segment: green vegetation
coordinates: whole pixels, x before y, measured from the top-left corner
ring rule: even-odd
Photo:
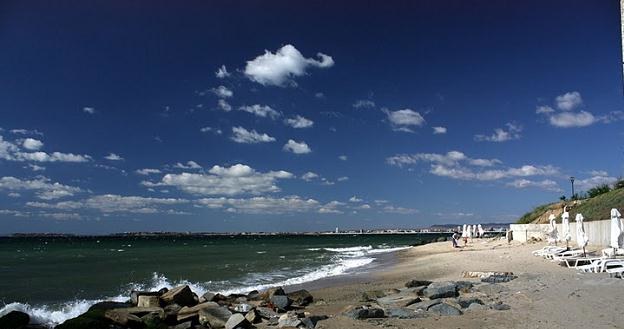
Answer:
[[[611,190],[607,185],[608,191],[602,186],[594,188],[597,190],[590,189],[587,194],[589,198],[579,201],[573,206],[574,202],[568,202],[569,205],[573,205],[570,211],[570,220],[573,221],[577,213],[582,213],[584,217],[585,221],[604,220],[610,218],[610,210],[613,208],[624,209],[624,188],[617,188],[619,182],[615,184],[615,189]],[[542,205],[523,215],[516,223],[523,224],[531,223],[543,215],[550,209],[561,209],[562,202]],[[622,187],[624,187],[624,183],[621,183]]]
[[[587,194],[589,198],[592,198],[597,196],[608,192],[612,190],[611,189],[610,186],[606,184],[603,184],[592,188],[587,191]]]

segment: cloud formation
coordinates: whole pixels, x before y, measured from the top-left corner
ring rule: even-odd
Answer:
[[[265,133],[261,134],[254,130],[250,131],[244,128],[239,126],[240,127],[232,127],[232,131],[233,135],[230,137],[234,142],[248,144],[264,143],[269,142],[274,142],[276,139],[272,137]]]
[[[303,117],[299,115],[296,115],[296,116],[292,118],[288,118],[284,120],[284,123],[289,126],[293,128],[308,128],[312,127],[314,123],[313,121]]]
[[[92,159],[90,156],[77,154],[56,152],[48,153],[41,151],[27,152],[31,150],[26,147],[44,147],[42,141],[34,140],[31,142],[26,142],[26,146],[24,144],[25,141],[20,143],[8,141],[3,139],[3,136],[0,135],[0,159],[11,161],[15,161],[22,162],[26,161],[39,162],[87,162]]]
[[[270,85],[283,87],[286,86],[297,86],[293,78],[305,75],[308,68],[312,67],[323,68],[328,68],[334,65],[334,61],[332,57],[319,52],[317,54],[318,60],[311,58],[306,58],[292,45],[288,44],[278,49],[274,54],[266,49],[264,54],[259,56],[254,59],[247,62],[244,72],[247,77],[253,81],[266,86]]]
[[[291,139],[289,139],[287,143],[283,146],[283,150],[289,152],[291,152],[297,154],[306,154],[312,152],[312,151],[308,145],[304,142],[297,142]]]
[[[221,85],[217,87],[210,90],[218,97],[221,98],[229,98],[233,96],[233,91],[222,85]]]
[[[387,109],[383,109],[383,111],[387,116],[387,118],[394,130],[399,131],[409,132],[413,132],[412,127],[419,127],[423,125],[425,121],[421,114],[418,112],[408,109],[399,110],[395,111],[391,111]]]
[[[54,183],[48,178],[40,176],[31,180],[24,180],[11,176],[8,176],[0,178],[0,190],[15,192],[18,191],[34,191],[37,198],[45,200],[50,200],[72,196],[80,192],[84,192],[81,188],[62,184],[55,182]]]
[[[495,128],[493,135],[475,135],[474,138],[477,141],[500,142],[503,142],[512,140],[516,140],[521,138],[520,132],[523,130],[522,126],[512,123],[506,123],[507,130],[500,128]]]
[[[250,113],[255,115],[261,117],[265,118],[268,117],[274,120],[278,118],[282,115],[280,113],[269,106],[268,105],[264,105],[254,104],[255,105],[247,106],[242,106],[238,108],[238,110]]]

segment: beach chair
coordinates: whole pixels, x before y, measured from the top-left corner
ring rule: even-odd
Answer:
[[[606,257],[613,257],[620,256],[624,256],[624,249],[618,248],[617,249],[611,248],[607,248],[602,250],[602,255]]]
[[[581,256],[584,252],[585,251],[578,249],[574,249],[576,250],[569,250],[558,252],[549,253],[544,255],[544,258],[549,259],[554,261],[558,261],[558,258],[565,257],[576,257]]]
[[[609,268],[605,271],[608,273],[610,277],[615,277],[617,278],[624,279],[624,264],[621,265],[623,266],[617,266],[610,268]]]
[[[576,267],[592,264],[592,263],[606,258],[602,257],[579,257],[569,256],[567,257],[559,257],[555,258],[555,260],[565,264],[568,268],[578,268]]]
[[[590,264],[586,265],[577,266],[576,269],[582,272],[587,272],[598,273],[605,272],[607,269],[617,267],[624,266],[624,260],[620,259],[602,258],[594,261]]]
[[[554,252],[559,252],[564,251],[567,249],[565,247],[551,246],[546,246],[542,248],[537,250],[532,251],[532,253],[534,256],[538,256],[542,257],[546,254]]]

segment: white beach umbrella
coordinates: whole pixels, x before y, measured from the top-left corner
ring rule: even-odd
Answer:
[[[550,228],[548,234],[548,242],[550,243],[554,243],[556,244],[558,238],[558,234],[555,220],[556,218],[555,214],[550,214],[549,218]]]
[[[569,221],[569,213],[567,210],[567,206],[566,206],[562,215],[561,214],[562,222],[562,235],[563,239],[561,239],[566,241],[566,247],[568,247],[568,244],[571,239],[571,231]]]
[[[467,227],[468,233],[468,237],[472,239],[473,238],[473,234],[472,225],[468,225]]]
[[[472,233],[473,237],[477,237],[477,229],[476,225],[472,225]]]
[[[463,224],[462,233],[462,237],[468,237],[467,226],[466,224]]]
[[[620,241],[620,237],[622,233],[622,226],[621,215],[619,211],[614,207],[611,211],[611,247],[617,249],[621,247]]]
[[[577,244],[581,249],[582,247],[583,251],[583,252],[585,256],[585,248],[588,244],[589,238],[584,229],[583,224],[583,219],[584,221],[583,215],[579,213],[580,214],[577,214],[575,218],[576,224],[576,232]]]
[[[481,224],[479,224],[477,225],[479,234],[480,237],[483,237],[484,233],[484,229],[483,229]]]

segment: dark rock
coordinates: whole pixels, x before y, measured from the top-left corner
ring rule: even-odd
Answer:
[[[447,316],[453,316],[462,315],[463,313],[458,309],[457,308],[445,303],[441,303],[432,306],[428,308],[428,311],[431,312],[442,315]]]
[[[467,308],[472,304],[478,304],[482,305],[484,304],[482,300],[476,297],[461,297],[457,299],[457,303],[463,308]]]
[[[12,329],[17,329],[25,327],[29,323],[30,319],[29,315],[23,312],[18,311],[14,310],[6,314],[0,318],[0,328],[5,329],[3,328]]]
[[[361,297],[361,301],[367,302],[369,301],[373,301],[379,298],[385,297],[386,295],[383,291],[379,290],[372,290],[370,291],[366,291],[362,293]]]
[[[289,306],[291,305],[292,301],[288,296],[282,295],[273,295],[270,299],[271,304],[275,306],[279,311],[286,311]]]
[[[445,298],[452,297],[458,297],[457,286],[455,282],[436,282],[429,285],[423,292],[425,296],[431,299]]]
[[[320,315],[322,316],[311,316],[305,317],[300,319],[302,323],[306,328],[310,329],[314,329],[316,326],[316,324],[320,321],[328,319],[328,317],[324,315]]]
[[[493,275],[483,278],[481,278],[481,282],[492,283],[501,283],[508,282],[516,278],[516,276],[512,275],[508,275],[504,274],[506,275]]]
[[[344,313],[348,317],[354,319],[358,319],[379,318],[384,318],[385,314],[384,310],[380,308],[372,307],[358,306]]]
[[[410,280],[412,281],[408,281],[405,285],[405,287],[410,288],[412,288],[422,286],[427,286],[431,284],[432,282],[433,281],[421,280]]]
[[[491,304],[491,308],[495,310],[502,311],[511,309],[512,308],[508,305],[501,302],[499,302],[492,305]]]
[[[287,296],[292,300],[294,304],[296,304],[300,306],[306,306],[313,302],[313,297],[307,290],[303,289],[299,290],[288,293]]]
[[[171,289],[160,296],[161,301],[165,304],[170,304],[174,303],[183,306],[192,306],[198,303],[195,296],[188,285],[180,286]]]
[[[188,322],[185,322],[178,324],[171,328],[172,329],[190,329],[194,326],[193,325],[191,321],[186,321]]]
[[[238,313],[234,313],[228,320],[225,325],[225,329],[244,328],[250,328],[251,324],[247,321],[243,315]]]
[[[55,329],[81,329],[85,328],[94,329],[110,329],[115,327],[112,321],[104,316],[105,312],[112,309],[117,309],[131,306],[131,304],[118,302],[105,301],[105,302],[96,303],[89,308],[87,312],[75,318],[69,319],[55,327]]]
[[[228,320],[233,314],[225,307],[221,306],[212,307],[203,308],[198,312],[199,318],[199,322],[203,325],[215,329],[219,328],[223,328]]]
[[[260,300],[260,293],[256,290],[252,291],[247,294],[247,299],[251,301],[255,301]]]
[[[141,317],[141,320],[145,326],[145,329],[168,329],[168,327],[164,322],[162,318],[156,313],[150,313]]]
[[[381,306],[388,307],[406,307],[413,304],[421,301],[421,299],[415,295],[410,293],[399,293],[401,294],[392,295],[384,297],[377,299],[377,304],[378,302]]]
[[[105,317],[109,319],[113,322],[120,325],[125,327],[136,328],[140,328],[144,325],[140,317],[136,315],[129,312],[125,311],[125,309],[114,309],[112,310],[107,310],[105,313]]]
[[[270,288],[265,291],[261,293],[260,292],[259,298],[266,301],[270,301],[271,297],[275,295],[279,295],[283,296],[286,295],[284,291],[281,287],[273,287],[275,288]]]
[[[216,295],[216,294],[211,292],[207,292],[203,294],[200,299],[201,300],[205,302],[208,301],[213,301],[213,300]]]
[[[413,304],[407,307],[407,308],[415,310],[422,310],[426,311],[429,308],[434,305],[440,304],[442,301],[437,299],[435,300],[428,300],[422,301],[418,303]]]
[[[484,305],[476,303],[473,303],[472,305],[471,303],[467,309],[469,311],[484,310],[488,309],[488,307]]]
[[[466,293],[470,292],[474,284],[472,282],[466,281],[456,281],[457,289],[459,292]]]
[[[420,312],[416,310],[408,308],[389,308],[385,309],[386,316],[390,318],[409,319],[422,318],[427,316],[428,315],[424,312],[420,311]]]
[[[176,304],[171,304],[166,306],[165,306],[163,310],[164,312],[164,321],[168,324],[172,325],[178,323],[177,319],[177,315],[179,311],[180,311],[182,307],[180,305]]]
[[[259,316],[263,318],[268,320],[273,318],[277,318],[280,316],[275,311],[267,307],[257,307],[256,310]]]

